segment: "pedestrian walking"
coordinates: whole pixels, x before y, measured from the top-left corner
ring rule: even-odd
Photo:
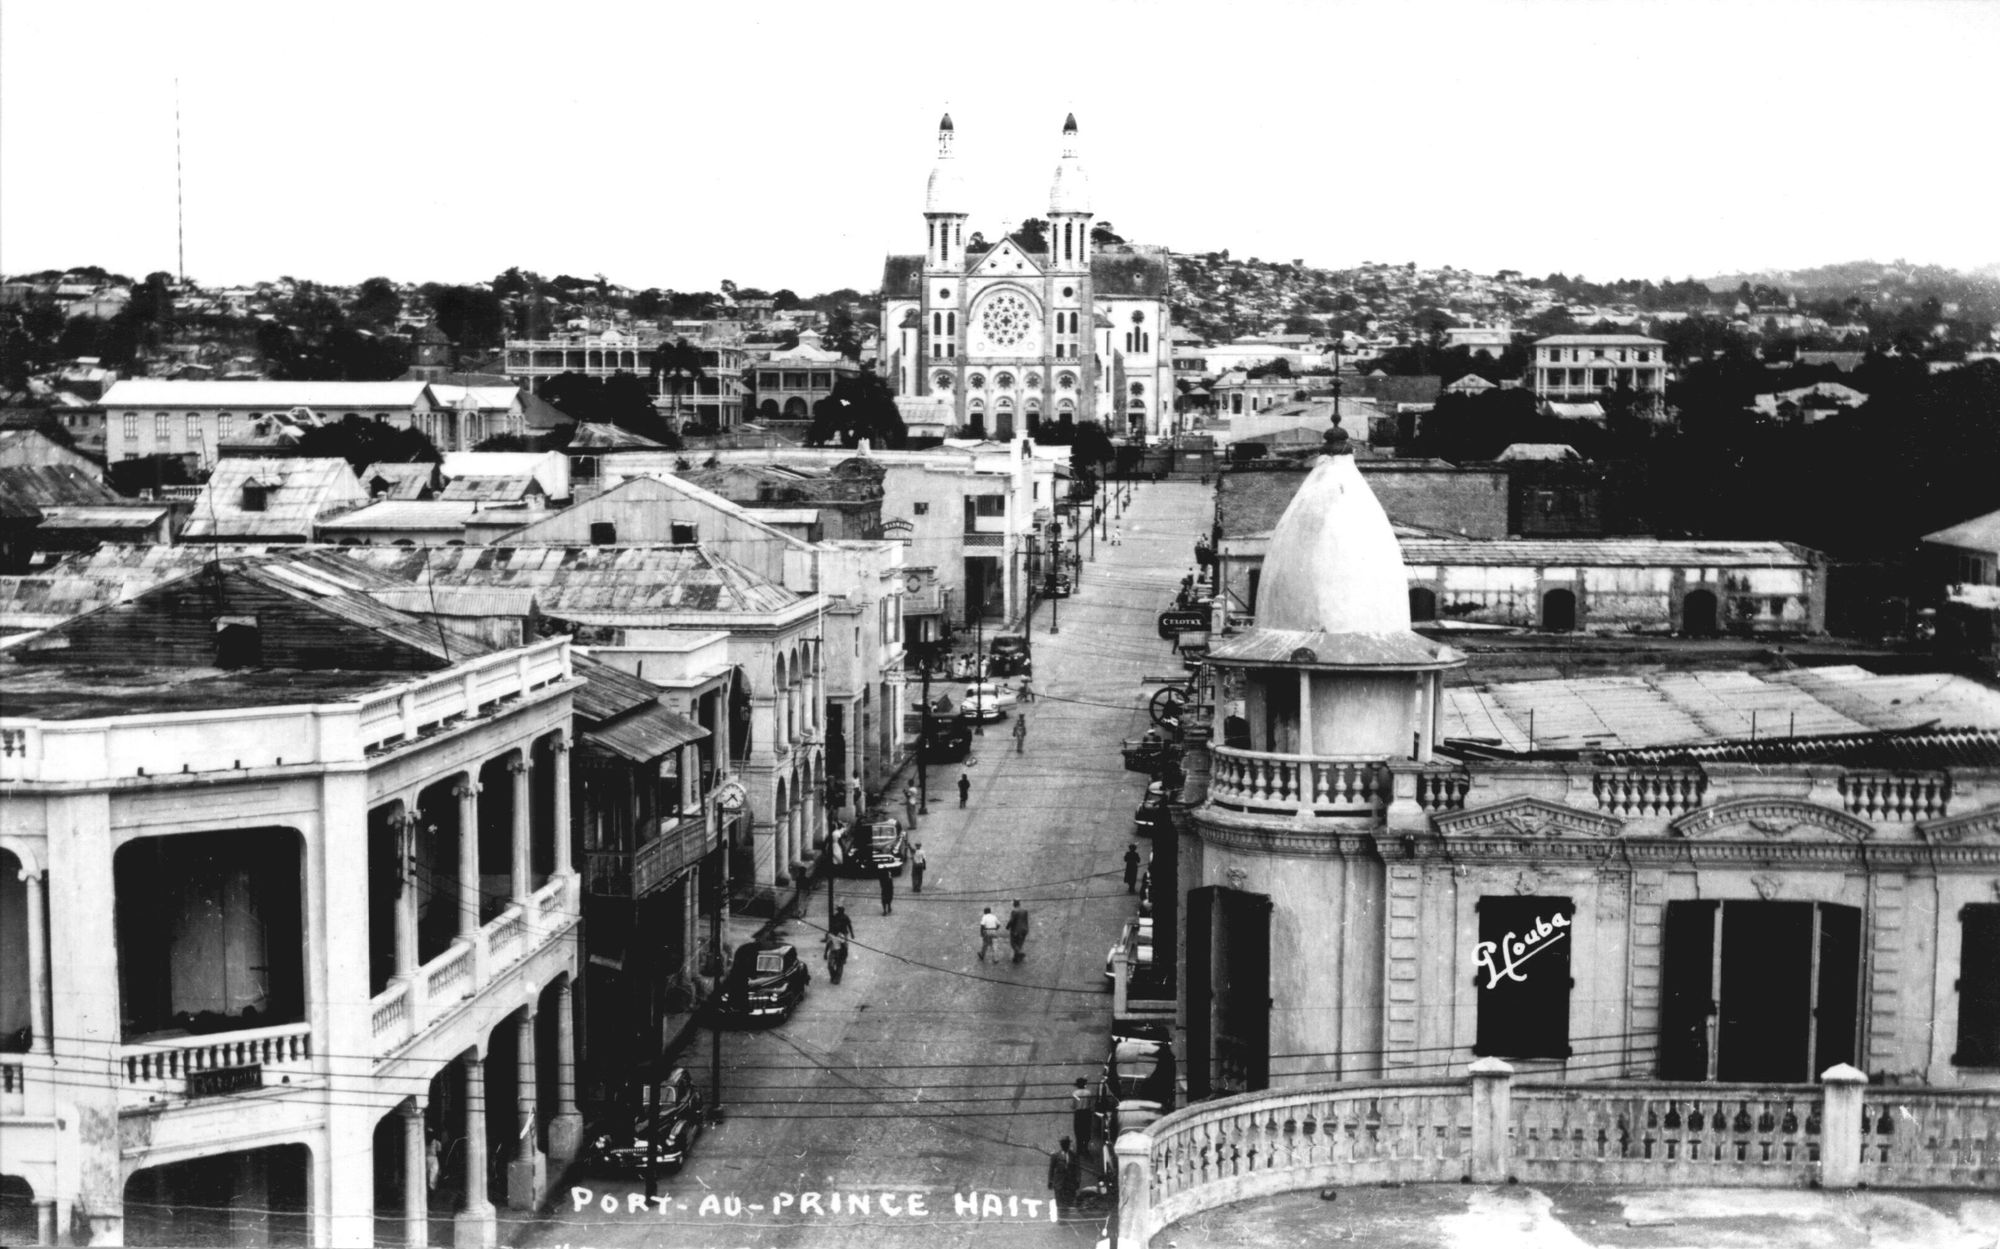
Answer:
[[[1128,894],[1135,893],[1141,864],[1141,857],[1136,848],[1136,843],[1131,843],[1123,858],[1124,866],[1124,878]]]
[[[927,862],[923,853],[921,843],[913,843],[910,864],[913,887],[913,893],[921,894]]]
[[[968,802],[971,785],[968,774],[962,772],[957,784],[961,808],[965,808]]]
[[[841,982],[848,951],[848,939],[828,931],[824,939],[824,951],[829,980],[837,984]]]
[[[1013,961],[1019,963],[1025,959],[1024,947],[1029,931],[1029,917],[1020,900],[1016,899],[1005,927],[1013,949]]]
[[[1073,1209],[1080,1183],[1080,1168],[1077,1154],[1073,1151],[1071,1137],[1062,1137],[1058,1149],[1049,1155],[1047,1173],[1047,1186],[1054,1193],[1056,1204],[1059,1210]]]
[[[883,869],[878,872],[882,912],[885,916],[891,914],[894,892],[894,883],[893,878],[889,870]]]
[[[986,961],[1000,930],[1000,921],[988,906],[978,922],[981,944],[978,955],[979,961]]]
[[[1091,1140],[1094,1117],[1093,1100],[1089,1092],[1085,1078],[1077,1077],[1070,1095],[1074,1137],[1079,1156],[1087,1151]]]
[[[1019,702],[1023,704],[1032,704],[1035,700],[1031,676],[1024,676],[1020,687]]]
[[[903,792],[903,799],[906,821],[906,827],[913,829],[917,826],[918,808],[917,799],[917,792],[914,784],[907,783]]]
[[[1111,545],[1122,545],[1122,525],[1114,525],[1112,533]]]
[[[1024,743],[1027,732],[1025,716],[1017,713],[1012,735],[1016,743],[1017,754],[1024,754]]]
[[[829,931],[845,938],[854,938],[855,932],[851,919],[846,912],[843,906],[836,906],[834,914],[829,923]]]

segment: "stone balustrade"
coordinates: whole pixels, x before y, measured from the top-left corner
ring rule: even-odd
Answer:
[[[1385,809],[1390,797],[1388,766],[1381,759],[1347,759],[1259,752],[1230,747],[1216,747],[1211,750],[1211,774],[1207,793],[1210,804],[1247,813],[1310,818],[1376,815]]]
[[[1357,1082],[1253,1093],[1187,1107],[1117,1141],[1118,1243],[1144,1247],[1166,1227],[1196,1214],[1242,1200],[1327,1186],[1385,1182],[1588,1183],[1658,1186],[1856,1186],[1988,1189],[2000,1182],[2000,1090],[1868,1089],[1865,1075],[1848,1066],[1832,1067],[1816,1085],[1516,1081],[1506,1063],[1483,1058],[1461,1080]]]
[[[1907,773],[1865,770],[1853,770],[1843,773],[1838,782],[1838,789],[1848,811],[1873,821],[1902,822],[1942,817],[1948,814],[1949,777],[1942,771]]]
[[[169,1095],[189,1095],[188,1080],[200,1073],[236,1069],[260,1068],[254,1087],[290,1076],[301,1079],[314,1075],[310,1024],[297,1023],[199,1036],[160,1038],[122,1045],[119,1051],[127,1091]]]

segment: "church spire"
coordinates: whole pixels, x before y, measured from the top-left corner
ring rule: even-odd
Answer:
[[[1059,270],[1087,270],[1089,264],[1089,228],[1091,215],[1089,181],[1078,153],[1078,126],[1072,112],[1066,117],[1062,132],[1063,152],[1053,178],[1049,204],[1051,260]]]

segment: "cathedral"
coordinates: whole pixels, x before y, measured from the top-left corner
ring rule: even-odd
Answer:
[[[1044,229],[1008,232],[990,243],[975,231],[968,240],[965,184],[954,154],[954,124],[947,114],[939,124],[937,160],[927,184],[925,253],[888,256],[883,277],[885,366],[900,396],[948,404],[953,422],[1002,439],[1035,432],[1045,422],[1099,421],[1112,435],[1137,436],[1164,433],[1170,426],[1174,398],[1168,299],[1169,257],[1164,248],[1095,240],[1088,179],[1078,153],[1078,129],[1073,115],[1063,125],[1063,153],[1054,171]]]

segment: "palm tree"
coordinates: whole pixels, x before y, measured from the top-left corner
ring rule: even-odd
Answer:
[[[695,380],[702,376],[703,366],[701,352],[682,337],[669,346],[664,344],[656,348],[651,372],[655,393],[660,393],[662,379],[674,399],[673,416],[673,429],[676,434],[681,433],[681,399],[691,388]]]

